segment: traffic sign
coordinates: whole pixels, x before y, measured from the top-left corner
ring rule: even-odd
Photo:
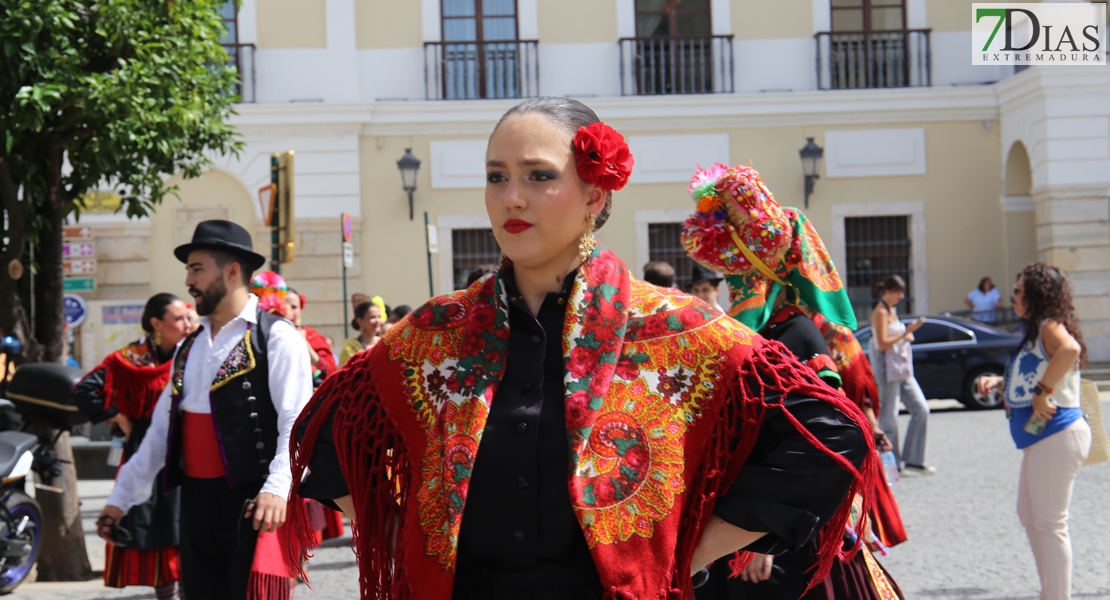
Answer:
[[[63,260],[63,273],[66,276],[81,275],[90,275],[96,272],[96,259],[76,259],[74,260]]]
[[[350,242],[352,237],[352,226],[351,215],[348,213],[342,213],[342,233],[344,242]]]
[[[86,319],[88,312],[88,307],[86,302],[82,297],[72,294],[66,294],[63,296],[64,316],[65,323],[72,329],[80,326]]]
[[[74,239],[91,240],[93,236],[91,228],[87,226],[68,226],[63,228],[63,239]]]
[[[352,268],[353,262],[353,244],[350,242],[345,242],[342,244],[343,250],[343,261],[344,267],[348,269]]]
[[[91,241],[82,241],[78,242],[72,241],[63,241],[63,258],[91,258],[95,256],[95,243]]]
[[[427,226],[427,252],[430,254],[434,254],[438,253],[438,235],[437,226],[428,224]]]
[[[95,291],[96,287],[95,282],[95,278],[91,277],[81,277],[77,278],[68,278],[63,280],[63,292],[88,292]]]

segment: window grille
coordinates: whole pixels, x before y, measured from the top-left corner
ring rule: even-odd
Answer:
[[[661,261],[669,264],[675,269],[675,287],[684,291],[689,291],[693,261],[688,255],[681,242],[682,223],[650,223],[648,227],[649,261]],[[643,277],[643,265],[629,265],[637,279]]]
[[[496,265],[502,253],[494,237],[492,229],[453,229],[451,233],[452,237],[452,262],[453,290],[459,290],[467,287],[467,279],[472,270],[480,266],[488,264]]]
[[[912,314],[914,309],[911,261],[911,240],[909,234],[910,216],[896,216],[850,217],[844,220],[846,257],[845,274],[845,283],[859,323],[867,323],[870,319],[870,313],[878,298],[874,287],[890,274],[898,274],[907,284],[906,296],[899,308],[900,313],[906,315]]]

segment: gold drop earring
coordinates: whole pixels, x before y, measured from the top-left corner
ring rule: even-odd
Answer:
[[[580,239],[578,248],[579,252],[579,257],[582,263],[587,262],[596,246],[596,240],[593,235],[596,217],[592,214],[589,214],[586,219],[586,229]]]

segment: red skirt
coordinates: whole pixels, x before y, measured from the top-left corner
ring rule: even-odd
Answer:
[[[131,585],[158,587],[178,581],[180,577],[180,566],[177,548],[173,546],[157,550],[135,550],[118,547],[107,543],[104,574],[105,587],[122,588]]]

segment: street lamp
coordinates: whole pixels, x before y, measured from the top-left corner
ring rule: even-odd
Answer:
[[[823,156],[823,149],[815,143],[813,137],[807,137],[807,143],[799,152],[802,161],[805,180],[804,206],[808,210],[809,199],[813,191],[815,181],[819,178],[819,162]]]
[[[410,148],[406,148],[404,155],[396,162],[401,175],[404,191],[408,193],[408,197],[410,212],[410,221],[414,219],[413,206],[417,175],[421,161],[413,155]]]

